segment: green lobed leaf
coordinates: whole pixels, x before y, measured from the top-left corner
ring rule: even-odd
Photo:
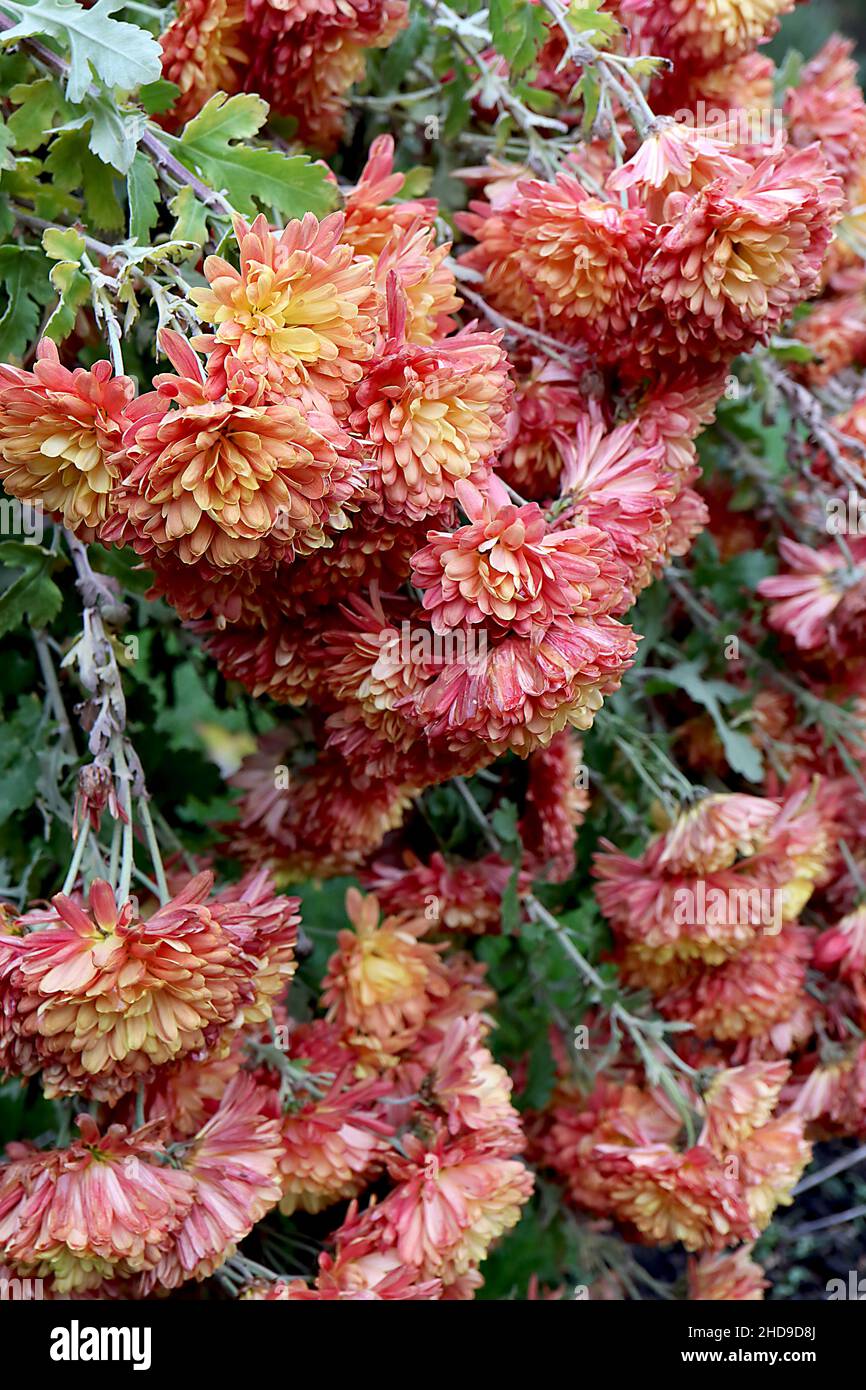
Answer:
[[[6,306],[0,318],[0,360],[21,359],[37,335],[42,307],[50,297],[46,259],[38,248],[8,244],[0,247],[0,278],[7,296]]]
[[[489,7],[489,21],[494,47],[506,59],[513,74],[519,75],[525,72],[535,60],[539,48],[547,35],[545,12],[540,5],[511,0],[491,0]]]
[[[111,19],[112,12],[122,7],[122,0],[100,0],[88,10],[73,0],[4,0],[3,9],[18,18],[18,23],[0,36],[2,43],[12,43],[22,38],[43,35],[56,39],[71,56],[65,94],[75,104],[82,100],[95,75],[106,88],[132,92],[141,85],[155,81],[161,76],[161,49],[157,40],[147,31],[127,22]]]
[[[54,557],[40,547],[21,541],[6,540],[0,543],[0,637],[27,619],[34,627],[44,627],[59,613],[62,602],[61,591],[51,578],[50,572]]]
[[[129,234],[131,239],[142,245],[146,245],[150,239],[150,235],[158,220],[158,200],[159,194],[156,173],[151,162],[142,152],[138,151],[130,167],[127,178],[127,190],[129,210]]]
[[[288,218],[299,218],[309,211],[321,217],[333,208],[336,191],[324,166],[313,162],[305,155],[289,156],[278,150],[252,146],[245,143],[260,130],[267,117],[268,105],[255,94],[240,94],[227,98],[224,93],[217,93],[186,126],[179,137],[161,135],[176,157],[215,190],[224,193],[233,207],[244,214],[253,214],[260,209],[275,209]]]

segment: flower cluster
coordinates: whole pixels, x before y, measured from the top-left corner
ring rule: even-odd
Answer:
[[[215,93],[256,92],[265,98],[277,114],[294,119],[299,140],[324,152],[331,152],[342,137],[348,90],[364,76],[366,50],[387,47],[409,20],[406,0],[343,0],[300,0],[289,4],[268,0],[182,0],[177,16],[162,35],[164,77],[179,86],[180,93],[166,120],[173,127],[191,119]]]

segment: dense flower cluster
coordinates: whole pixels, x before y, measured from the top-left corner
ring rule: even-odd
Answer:
[[[265,98],[277,114],[294,119],[299,139],[324,152],[332,151],[343,132],[348,90],[364,76],[365,50],[386,47],[408,23],[407,0],[340,0],[302,0],[283,4],[273,0],[182,0],[178,14],[162,36],[163,75],[181,89],[167,121],[174,127],[193,117],[216,92],[254,91]]]
[[[79,777],[74,826],[78,847],[63,891],[35,907],[0,905],[0,1073],[38,1084],[63,1121],[53,1148],[15,1141],[0,1162],[0,1264],[15,1276],[44,1279],[47,1297],[143,1298],[217,1276],[229,1292],[264,1301],[472,1299],[485,1282],[484,1261],[542,1187],[560,1192],[590,1238],[675,1247],[690,1299],[759,1300],[768,1284],[753,1247],[795,1190],[817,1139],[866,1133],[866,765],[865,746],[866,528],[855,493],[866,459],[866,222],[866,108],[849,45],[832,38],[775,112],[772,63],[758,52],[796,0],[610,0],[601,18],[605,60],[582,72],[553,13],[519,101],[501,104],[509,67],[494,50],[472,57],[468,103],[504,133],[543,91],[562,118],[553,174],[528,139],[529,167],[496,158],[460,174],[475,196],[453,220],[462,241],[453,257],[435,198],[410,196],[390,134],[346,155],[330,216],[232,218],[157,345],[168,364],[143,391],[104,360],[68,369],[47,336],[22,366],[0,365],[0,481],[9,497],[40,507],[78,541],[128,548],[228,685],[269,703],[227,774],[237,813],[213,835],[215,862],[233,883],[161,863],[133,897],[135,818],[119,791],[144,799],[117,708],[82,707],[93,750],[106,723],[119,783],[99,756]],[[386,47],[409,22],[406,0],[183,0],[162,39],[164,74],[180,91],[163,124],[175,131],[218,93],[258,92],[303,146],[333,152],[368,48]],[[737,358],[744,382],[779,413],[798,482],[753,451],[754,425],[726,410]],[[728,620],[713,569],[749,597],[740,624],[753,669],[703,675]],[[346,877],[346,921],[307,924],[285,886]],[[289,1220],[318,1233],[305,1277],[271,1276],[257,1255],[286,1248]],[[113,642],[91,633],[65,658],[91,695]],[[698,441],[720,416],[719,439],[749,458],[737,492]],[[699,600],[674,567],[665,616],[649,590],[699,540]],[[616,791],[622,759],[644,794],[651,831]],[[614,829],[577,839],[594,795]],[[592,725],[631,671],[634,703]],[[637,672],[634,606],[655,656]],[[589,1057],[567,1006],[588,1001]],[[625,1296],[613,1268],[594,1283],[592,1297]],[[495,1043],[497,996],[489,978],[513,990]],[[530,1042],[508,1015],[533,998]],[[696,636],[680,660],[660,632]],[[78,574],[90,626],[105,616]],[[116,821],[110,846],[98,841],[104,811]],[[694,786],[660,749],[666,734]],[[637,705],[653,732],[630,735]],[[240,1248],[258,1225],[255,1264]],[[453,81],[436,60],[432,91]]]

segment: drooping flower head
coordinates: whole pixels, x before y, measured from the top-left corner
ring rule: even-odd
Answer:
[[[299,221],[292,221],[279,233],[271,231],[266,218],[260,214],[250,226],[238,216],[233,223],[241,260],[238,270],[218,255],[206,258],[204,269],[209,287],[190,291],[203,320],[214,325],[214,333],[193,341],[193,346],[214,354],[209,370],[213,373],[235,356],[265,391],[298,398],[309,408],[343,410],[349,386],[361,380],[363,363],[372,355],[376,313],[372,262],[367,256],[356,256],[352,245],[341,241],[345,217],[335,213],[320,222],[311,212]]]
[[[245,9],[244,0],[182,0],[176,17],[161,36],[163,77],[180,88],[180,94],[163,122],[173,127],[182,125],[195,115],[216,92],[233,94],[242,89],[244,70],[248,62],[244,25]]]
[[[350,523],[344,508],[360,489],[356,448],[331,414],[301,408],[287,401],[255,401],[248,396],[214,398],[213,383],[202,383],[195,355],[177,335],[165,332],[162,341],[182,375],[157,379],[158,391],[140,398],[130,410],[122,444],[129,469],[116,495],[117,515],[104,527],[103,539],[132,543],[140,553],[174,556],[188,566],[204,559],[218,571],[251,564],[270,565],[279,559],[318,548]],[[173,396],[184,403],[174,409]]]
[[[512,503],[503,484],[493,475],[483,495],[469,480],[458,480],[454,489],[470,523],[452,532],[429,532],[429,545],[413,557],[413,581],[424,594],[423,604],[439,634],[469,624],[485,623],[523,636],[562,617],[608,611],[616,606],[622,581],[616,556],[603,533],[589,526],[559,529],[547,523],[537,503],[518,506]]]
[[[112,491],[121,473],[114,455],[119,447],[126,409],[134,397],[135,385],[130,377],[114,377],[110,362],[101,359],[90,368],[67,369],[60,364],[57,346],[47,338],[39,343],[34,371],[0,364],[0,481],[10,495],[41,506],[74,531],[93,531],[108,517]]]
[[[9,1163],[0,1166],[0,1257],[19,1273],[52,1278],[59,1296],[97,1288],[105,1279],[130,1277],[154,1267],[171,1244],[194,1199],[194,1184],[189,1175],[157,1160],[162,1151],[153,1125],[130,1133],[121,1125],[113,1125],[101,1135],[93,1118],[85,1113],[77,1118],[80,1136],[66,1148],[41,1152],[21,1143],[8,1146]]]

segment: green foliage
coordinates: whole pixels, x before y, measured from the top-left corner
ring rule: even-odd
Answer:
[[[248,214],[271,207],[290,219],[311,211],[322,217],[333,207],[334,193],[325,168],[302,155],[288,156],[276,149],[254,148],[244,143],[259,132],[267,117],[267,103],[251,93],[228,97],[218,93],[208,101],[199,114],[187,123],[180,137],[166,137],[166,143],[179,160],[215,189],[223,191],[237,211]]]
[[[161,72],[161,51],[158,42],[146,31],[135,25],[111,18],[112,13],[123,6],[120,0],[100,0],[88,10],[74,0],[28,0],[27,4],[15,0],[3,0],[3,9],[18,17],[18,24],[2,33],[1,43],[8,44],[30,36],[47,36],[57,41],[70,56],[65,94],[72,103],[81,102],[94,78],[110,90],[132,91],[142,84],[157,81]]]

